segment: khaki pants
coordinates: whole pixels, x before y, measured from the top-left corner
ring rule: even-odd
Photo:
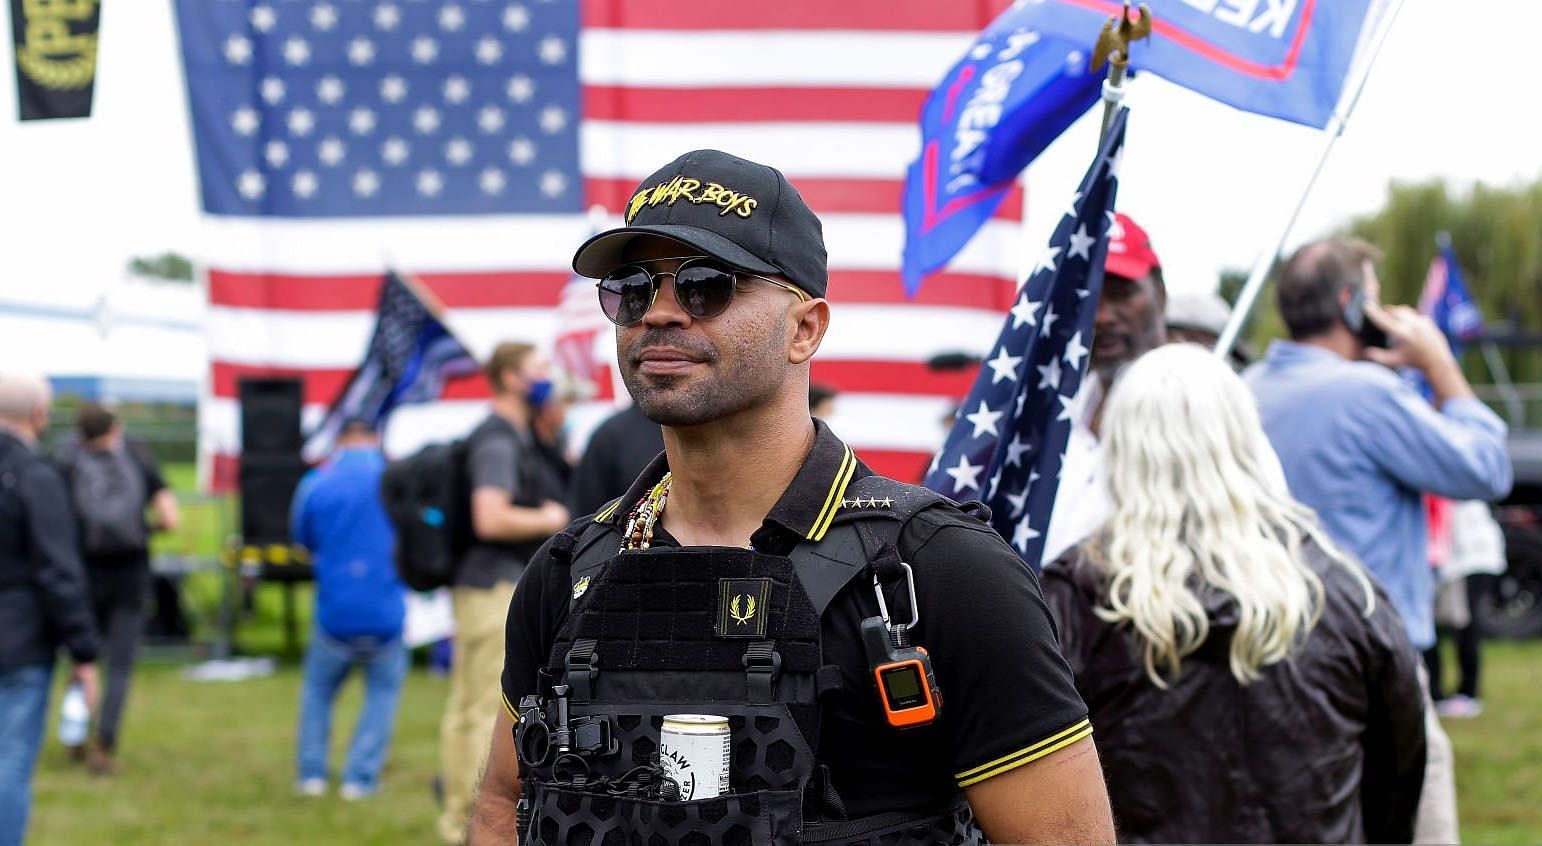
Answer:
[[[498,709],[502,708],[501,677],[504,655],[505,623],[515,584],[502,581],[490,589],[455,587],[452,592],[456,632],[449,695],[441,724],[440,762],[444,788],[444,806],[437,825],[441,837],[447,845],[464,843],[471,805],[484,768]]]
[[[1427,752],[1426,771],[1417,814],[1414,840],[1415,844],[1460,844],[1460,835],[1454,773],[1454,756],[1451,741],[1441,725],[1428,692],[1428,680],[1422,663],[1418,668],[1421,684],[1424,689]]]

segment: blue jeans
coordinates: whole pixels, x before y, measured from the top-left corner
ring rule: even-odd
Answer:
[[[376,789],[393,732],[400,691],[409,663],[409,655],[399,636],[386,641],[377,637],[333,638],[318,628],[313,631],[305,657],[298,744],[298,777],[301,781],[327,778],[332,705],[339,689],[354,665],[360,665],[364,671],[365,699],[347,756],[341,782],[369,790]]]
[[[31,783],[34,767],[44,732],[53,668],[50,662],[0,671],[0,846],[20,846],[25,835],[32,797]]]

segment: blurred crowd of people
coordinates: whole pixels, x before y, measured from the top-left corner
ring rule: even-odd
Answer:
[[[47,427],[52,396],[48,383],[40,377],[0,373],[0,844],[21,843],[30,810],[32,769],[41,745],[56,654],[62,649],[70,655],[72,680],[95,719],[74,739],[69,757],[100,776],[116,772],[119,732],[143,630],[150,575],[149,540],[154,531],[176,531],[181,521],[177,502],[148,451],[127,439],[114,413],[92,402],[79,408],[76,429],[49,458],[38,451],[38,442]],[[106,662],[105,685],[100,683],[98,666]]]
[[[1503,544],[1487,505],[1511,487],[1505,423],[1475,398],[1439,328],[1410,307],[1380,305],[1373,247],[1335,238],[1304,245],[1281,269],[1276,302],[1289,334],[1252,363],[1244,350],[1220,360],[1208,351],[1231,314],[1216,295],[1169,297],[1152,241],[1136,222],[1120,214],[1110,247],[1088,378],[1071,409],[1074,426],[1046,548],[1042,590],[1059,628],[1060,645],[1091,716],[1121,838],[1149,842],[1458,842],[1450,743],[1435,716],[1477,714],[1478,633],[1471,607],[1486,575],[1503,568]],[[79,411],[76,435],[49,457],[37,451],[51,402],[46,381],[0,374],[0,845],[21,842],[57,652],[63,650],[95,716],[91,738],[72,753],[94,772],[111,773],[143,618],[152,532],[177,530],[178,506],[153,460],[126,438],[110,409],[88,404]],[[506,613],[524,567],[543,540],[622,493],[664,445],[659,426],[629,407],[600,424],[575,462],[562,438],[569,392],[534,345],[501,343],[484,364],[492,407],[466,441],[472,538],[449,589],[455,618],[454,657],[440,735],[442,796],[439,837],[461,843],[500,702]],[[332,455],[303,479],[292,505],[293,540],[309,549],[316,579],[314,625],[304,659],[294,783],[300,794],[362,799],[378,792],[410,656],[403,642],[406,592],[392,559],[393,528],[381,504],[380,479],[388,464],[372,420],[346,421]],[[327,759],[333,700],[352,669],[363,672],[366,694],[345,761],[335,777]],[[1445,698],[1435,634],[1437,622],[1456,627],[1462,678],[1456,694]],[[835,389],[813,386],[810,413],[827,417]],[[1418,372],[1430,388],[1423,394],[1399,372]]]

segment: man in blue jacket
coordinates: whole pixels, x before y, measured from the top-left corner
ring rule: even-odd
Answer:
[[[1458,500],[1501,498],[1513,484],[1504,422],[1476,398],[1441,332],[1431,319],[1405,306],[1380,307],[1374,263],[1380,255],[1368,243],[1332,238],[1302,246],[1284,267],[1277,288],[1277,304],[1292,340],[1275,342],[1246,376],[1258,398],[1263,424],[1282,464],[1292,494],[1316,511],[1331,538],[1365,564],[1386,590],[1416,648],[1424,651],[1435,644],[1433,609],[1436,582],[1427,557],[1423,491]],[[1428,721],[1429,768],[1415,842],[1457,842],[1455,799],[1448,740],[1432,716]],[[1392,369],[1407,367],[1422,373],[1434,391],[1433,405]]]
[[[337,691],[354,665],[362,667],[365,680],[365,700],[341,776],[340,796],[351,801],[376,793],[394,726],[399,694],[410,660],[402,641],[405,590],[396,573],[392,557],[394,534],[379,497],[380,479],[385,466],[377,434],[367,420],[345,422],[333,457],[303,478],[294,498],[291,518],[294,540],[310,550],[315,574],[315,626],[304,661],[304,676],[299,727],[297,792],[316,797],[326,792],[331,710]]]

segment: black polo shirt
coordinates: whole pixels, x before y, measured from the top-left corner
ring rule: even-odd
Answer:
[[[900,533],[900,553],[914,570],[921,619],[911,639],[929,652],[944,701],[943,718],[931,726],[902,732],[887,726],[860,639],[860,621],[879,613],[871,585],[849,584],[831,603],[820,623],[824,661],[842,668],[843,685],[823,705],[819,760],[830,767],[834,784],[852,816],[930,806],[940,797],[1042,757],[1092,734],[1085,707],[1076,690],[1035,576],[990,527],[951,508],[930,508],[911,519]],[[824,423],[816,420],[817,438],[804,464],[750,541],[761,553],[784,554],[802,540],[819,540],[841,509],[860,506],[843,498],[849,484],[871,473]],[[557,565],[543,546],[527,568],[509,610],[502,688],[506,706],[536,690],[536,672],[544,665],[570,606],[573,584],[565,564]],[[667,470],[665,456],[658,457],[624,495],[590,519],[618,524]],[[677,543],[659,528],[652,541],[656,547]]]

